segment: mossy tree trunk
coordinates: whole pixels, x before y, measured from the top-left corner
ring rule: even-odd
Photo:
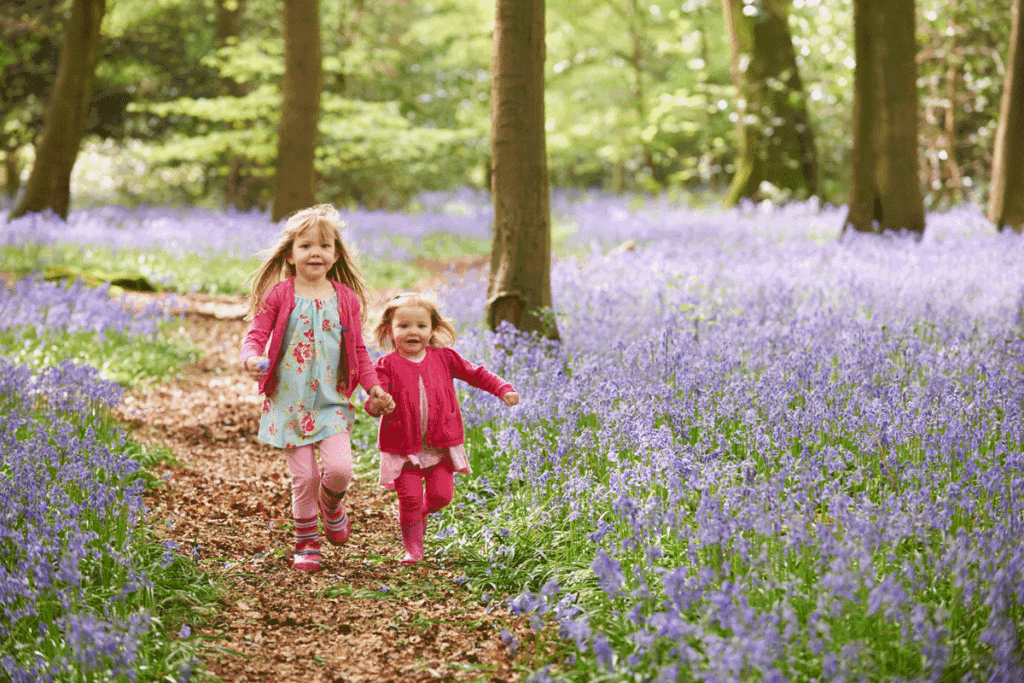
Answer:
[[[871,233],[905,230],[920,235],[924,230],[924,209],[919,174],[918,139],[918,104],[914,0],[854,0],[854,30],[855,50],[852,165],[852,182],[849,208],[843,229]]]
[[[492,330],[505,320],[519,329],[555,339],[558,335],[553,319],[543,313],[552,306],[550,278],[551,252],[550,200],[545,135],[544,91],[545,34],[545,0],[497,0],[492,63],[492,198],[494,210],[494,233],[486,310],[487,322]]]
[[[733,75],[740,98],[738,130],[740,145],[736,172],[725,203],[730,207],[743,198],[758,200],[767,196],[761,191],[762,183],[768,182],[785,195],[802,198],[819,194],[819,168],[813,131],[810,125],[805,96],[788,23],[789,0],[762,0],[752,3],[741,0],[721,0],[730,33],[733,59]]]
[[[41,134],[36,147],[36,158],[23,194],[9,217],[14,218],[30,213],[42,212],[49,209],[66,220],[70,206],[70,187],[71,175],[84,132],[91,97],[95,71],[100,55],[100,29],[105,13],[105,0],[73,0],[68,20],[55,83],[47,109]]]
[[[995,143],[988,217],[1000,230],[1011,229],[1019,233],[1024,229],[1024,165],[1020,164],[1024,156],[1024,6],[1020,0],[1015,0],[1013,4],[1013,22],[1009,52]]]
[[[319,11],[319,0],[284,0],[285,48],[285,72],[282,85],[283,98],[278,140],[274,198],[272,217],[274,221],[315,203],[314,176],[315,152],[319,141],[318,128],[322,83],[322,55]]]

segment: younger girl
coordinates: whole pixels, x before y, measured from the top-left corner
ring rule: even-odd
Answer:
[[[339,215],[330,205],[319,205],[295,213],[287,221],[278,242],[254,276],[247,318],[253,320],[242,345],[241,358],[245,370],[259,381],[259,391],[265,395],[258,436],[259,441],[283,448],[292,477],[292,508],[297,532],[293,568],[311,572],[319,569],[318,511],[323,519],[327,541],[338,546],[349,538],[351,523],[341,503],[354,473],[348,433],[354,416],[349,398],[359,384],[374,398],[378,410],[387,414],[394,407],[392,399],[381,387],[362,338],[361,328],[367,296],[361,273],[341,239]],[[317,450],[323,470],[317,465]]]
[[[447,345],[454,343],[456,335],[453,326],[442,317],[434,304],[418,293],[396,295],[386,306],[374,331],[374,338],[381,348],[392,352],[378,360],[374,367],[384,389],[395,396],[393,413],[385,400],[372,398],[366,402],[365,410],[373,417],[383,416],[379,428],[378,447],[381,452],[380,485],[395,488],[399,502],[399,519],[405,554],[402,563],[414,564],[423,559],[423,547],[427,515],[448,506],[454,496],[454,472],[467,474],[471,472],[464,444],[463,424],[453,381],[457,378],[500,397],[507,406],[517,405],[519,397],[512,385],[481,366],[474,366]]]

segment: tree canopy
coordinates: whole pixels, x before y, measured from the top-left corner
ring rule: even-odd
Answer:
[[[546,131],[551,185],[697,194],[723,192],[735,174],[740,143],[735,129],[742,105],[732,78],[729,35],[720,0],[547,0]],[[240,6],[237,38],[218,43],[217,10],[239,0],[117,0],[108,7],[85,140],[128,170],[112,178],[121,202],[223,202],[230,181],[245,183],[253,206],[271,198],[285,52],[279,1],[247,0]],[[319,200],[373,207],[401,206],[419,190],[487,184],[490,148],[489,96],[493,6],[492,0],[384,0],[324,0],[320,3],[323,52],[323,92],[316,165]],[[1010,35],[1010,0],[984,0],[951,8],[937,0],[917,0],[917,25],[921,187],[928,209],[985,199]],[[854,61],[851,0],[792,0],[788,20],[817,148],[822,195],[832,202],[846,201],[849,192]],[[4,39],[0,59],[0,150],[10,177],[27,169],[54,78],[68,0],[36,0],[0,7]],[[236,95],[222,92],[225,77],[239,84]],[[760,0],[745,3],[757,13]]]

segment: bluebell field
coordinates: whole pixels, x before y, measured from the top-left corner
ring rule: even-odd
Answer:
[[[141,480],[129,481],[139,465],[120,450],[123,436],[103,412],[121,400],[121,387],[98,377],[95,368],[65,364],[33,375],[26,366],[14,365],[0,356],[0,448],[0,616],[0,678],[13,681],[92,680],[90,672],[134,677],[137,638],[149,628],[149,614],[132,606],[149,581],[139,570],[132,536],[142,514]]]
[[[845,210],[813,203],[749,206],[728,212],[687,209],[665,200],[554,196],[554,232],[563,254],[553,265],[554,316],[562,339],[556,344],[481,329],[487,281],[475,273],[439,292],[444,313],[460,323],[459,351],[511,380],[525,400],[511,411],[488,395],[466,390],[463,401],[474,473],[457,484],[457,502],[443,515],[434,545],[469,558],[477,585],[514,589],[509,608],[528,615],[556,657],[534,663],[533,680],[685,681],[1024,680],[1021,639],[1024,622],[1024,434],[1024,243],[1019,235],[997,233],[973,206],[929,216],[925,237],[839,235]],[[276,229],[263,215],[144,208],[80,210],[59,230],[46,221],[12,223],[4,243],[41,240],[251,254],[268,246]],[[464,193],[424,196],[419,214],[348,213],[348,234],[363,259],[400,258],[420,239],[439,232],[472,239],[488,237],[491,216],[486,197]]]
[[[974,208],[929,216],[925,239],[839,235],[844,211],[807,205],[703,216],[653,207],[634,212],[594,199],[590,223],[576,237],[611,243],[627,237],[650,239],[637,249],[606,256],[599,252],[555,264],[552,283],[560,346],[502,340],[511,353],[496,351],[485,334],[466,334],[463,351],[511,377],[527,401],[510,416],[486,396],[468,393],[464,405],[492,451],[488,465],[474,461],[488,481],[479,500],[491,507],[490,522],[479,533],[490,575],[527,574],[532,582],[510,604],[574,643],[573,658],[592,662],[575,675],[567,666],[544,666],[534,680],[945,680],[1024,681],[1021,640],[1024,617],[1024,453],[1022,447],[1024,396],[1024,243],[1019,235],[998,235]],[[481,285],[473,283],[447,292],[448,311],[472,321],[484,305]],[[468,530],[455,512],[448,533]]]
[[[163,308],[151,307],[136,313],[108,295],[107,287],[89,288],[77,283],[49,283],[32,276],[0,289],[0,510],[0,679],[18,682],[137,680],[141,670],[153,674],[191,670],[189,647],[144,646],[166,659],[160,667],[140,656],[143,641],[162,640],[154,611],[153,565],[173,574],[181,559],[148,539],[142,523],[145,516],[138,449],[130,445],[122,428],[109,413],[121,400],[124,389],[91,366],[67,362],[49,363],[44,352],[49,344],[92,337],[101,348],[108,334],[141,345],[151,344],[167,317]]]

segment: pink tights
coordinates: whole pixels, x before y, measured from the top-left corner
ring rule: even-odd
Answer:
[[[454,493],[454,474],[452,462],[449,458],[444,458],[435,466],[423,470],[406,463],[395,482],[399,505],[399,519],[406,556],[405,561],[417,561],[423,559],[423,546],[426,523],[429,513],[438,511],[451,503]]]
[[[316,444],[284,449],[292,479],[292,507],[293,515],[296,520],[316,519],[318,514],[318,493],[321,483],[329,491],[335,494],[340,494],[346,491],[353,477],[353,464],[349,436],[348,432],[331,436]],[[319,451],[322,468],[317,463],[316,451]]]

